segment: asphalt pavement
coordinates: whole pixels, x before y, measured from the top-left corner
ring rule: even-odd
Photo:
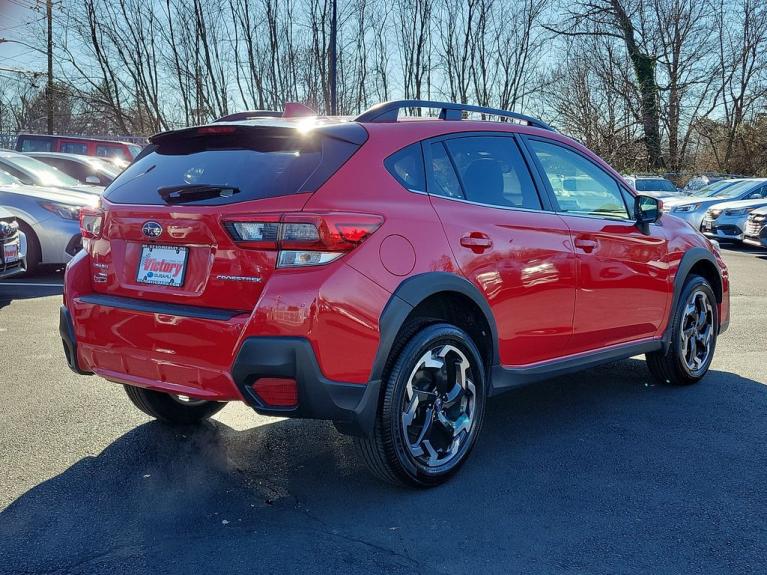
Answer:
[[[337,434],[330,423],[261,418],[241,405],[229,405],[210,422],[196,429],[171,429],[144,416],[131,405],[120,386],[92,377],[78,377],[66,367],[57,329],[62,273],[50,270],[31,279],[0,282],[0,574],[13,574],[379,573],[556,573],[766,573],[767,561],[767,250],[725,250],[732,279],[732,324],[719,341],[711,372],[700,384],[683,389],[654,385],[640,357],[515,390],[492,401],[477,448],[458,476],[442,487],[425,491],[386,486],[368,476],[350,439]]]

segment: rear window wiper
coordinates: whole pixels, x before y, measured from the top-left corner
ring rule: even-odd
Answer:
[[[230,186],[205,184],[191,184],[189,185],[179,185],[162,187],[158,189],[158,193],[167,204],[176,204],[199,201],[215,198],[224,197],[230,197],[241,192],[239,188]]]

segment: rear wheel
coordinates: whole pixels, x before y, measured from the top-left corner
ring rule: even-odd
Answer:
[[[194,399],[178,395],[164,393],[133,386],[128,385],[124,387],[129,398],[136,407],[148,415],[167,423],[185,425],[197,423],[214,415],[224,407],[227,403]]]
[[[666,353],[659,351],[647,354],[647,364],[651,373],[659,382],[674,385],[688,385],[698,382],[706,374],[712,361],[716,345],[718,326],[717,303],[712,288],[705,278],[693,274],[685,282],[672,322],[671,346]]]
[[[484,370],[480,354],[468,334],[453,325],[438,323],[423,328],[410,339],[396,358],[386,377],[373,433],[368,437],[358,439],[358,446],[369,469],[377,477],[388,482],[425,487],[434,486],[444,482],[463,465],[475,444],[483,422],[486,395]]]

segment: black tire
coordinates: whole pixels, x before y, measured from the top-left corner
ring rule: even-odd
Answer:
[[[188,425],[197,423],[214,415],[225,406],[227,402],[199,401],[192,400],[189,404],[168,394],[125,384],[124,389],[132,403],[143,412],[150,416],[167,423],[181,425]]]
[[[468,334],[455,326],[443,322],[424,326],[412,334],[403,346],[396,347],[389,367],[384,374],[382,393],[372,435],[356,439],[358,448],[371,473],[381,480],[396,484],[430,488],[444,482],[457,472],[467,459],[475,444],[483,423],[486,397],[485,372],[481,355]],[[420,431],[427,428],[433,431],[421,444],[422,434],[418,434],[418,449],[428,442],[430,448],[419,456],[414,454],[403,416],[406,412],[418,414],[426,420],[429,414],[433,423],[423,424]],[[433,386],[436,391],[430,407],[425,400],[422,405],[408,397],[421,381]],[[454,415],[457,409],[457,420],[450,420],[451,425],[460,422],[458,427],[461,431],[449,438],[448,426],[443,425],[450,409]],[[430,365],[421,372],[418,367],[426,365],[421,361],[426,356],[443,362],[442,369]],[[432,445],[432,434],[441,436],[450,445],[444,449]],[[452,388],[461,390],[451,399],[440,385],[449,385],[452,378]],[[465,359],[468,363],[468,371],[459,370]],[[449,365],[455,367],[450,377]],[[458,373],[465,373],[466,377],[459,377]],[[416,383],[415,377],[422,376]],[[422,461],[428,456],[429,462]]]
[[[681,292],[676,308],[673,312],[671,332],[671,343],[666,353],[662,350],[646,354],[646,360],[650,372],[659,383],[671,385],[690,385],[698,382],[704,377],[709,368],[714,355],[719,326],[718,309],[715,295],[710,285],[706,279],[697,275],[690,275],[686,280]],[[692,370],[686,357],[691,355],[683,340],[682,333],[685,328],[685,322],[689,321],[686,312],[693,296],[705,298],[710,308],[710,319],[711,325],[710,342],[707,346],[707,352],[699,367]],[[697,352],[696,357],[701,353]]]
[[[24,275],[32,275],[37,271],[42,260],[40,243],[35,233],[29,225],[19,220],[19,228],[26,236],[27,247],[26,262],[27,270]]]

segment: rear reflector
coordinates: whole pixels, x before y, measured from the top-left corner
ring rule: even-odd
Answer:
[[[298,403],[297,385],[295,380],[291,379],[273,378],[259,378],[253,385],[253,389],[259,397],[267,406],[282,407],[295,407]]]

